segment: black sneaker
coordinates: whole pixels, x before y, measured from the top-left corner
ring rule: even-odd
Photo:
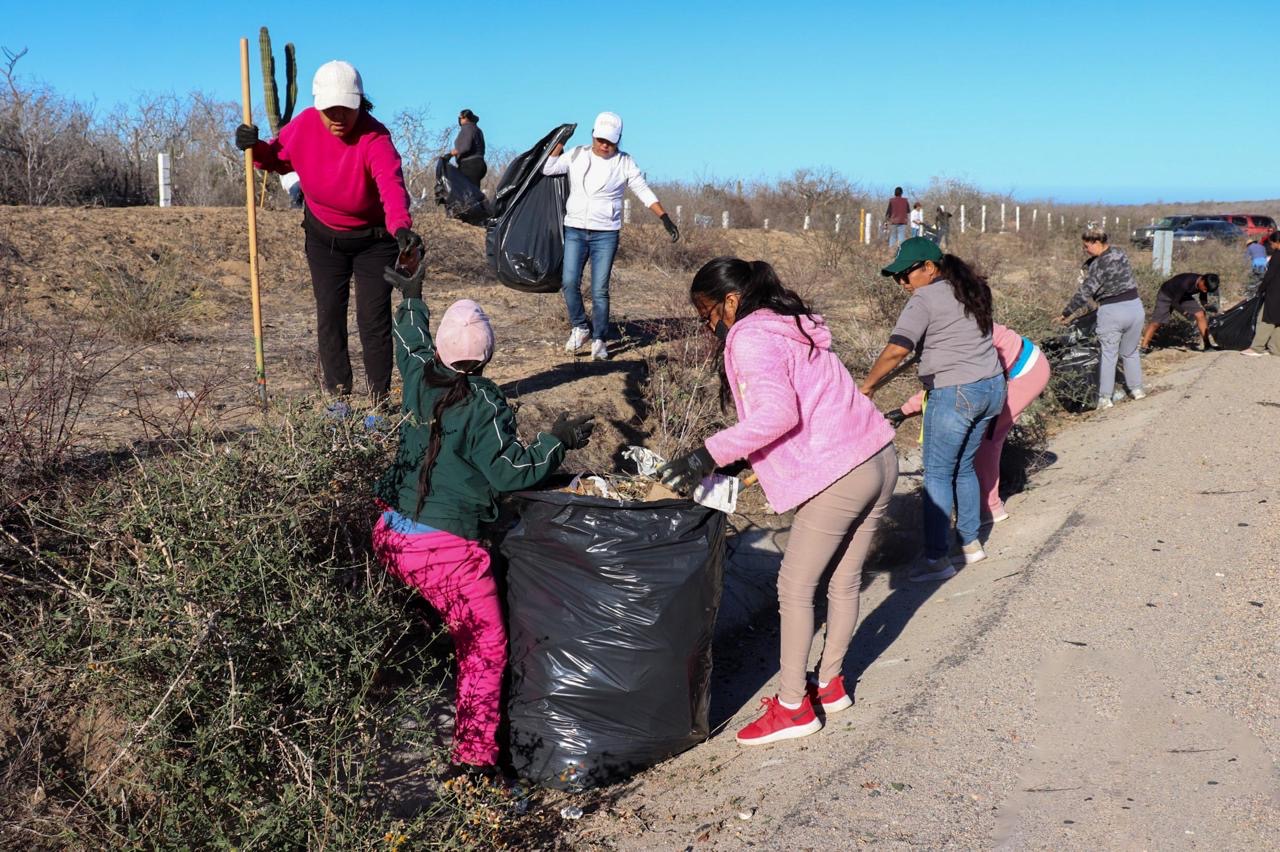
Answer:
[[[1146,356],[1150,355],[1152,351],[1152,347],[1149,346],[1145,347],[1140,347],[1139,352],[1141,356]]]

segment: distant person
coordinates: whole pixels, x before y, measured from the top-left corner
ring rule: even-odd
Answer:
[[[395,458],[373,489],[384,509],[372,533],[374,552],[390,574],[418,591],[440,614],[452,637],[457,664],[455,725],[450,775],[491,774],[497,761],[502,682],[507,656],[507,642],[501,602],[488,551],[481,542],[480,526],[496,519],[501,495],[538,486],[561,465],[567,451],[587,445],[594,427],[591,417],[562,414],[552,427],[525,445],[518,437],[515,416],[497,385],[482,374],[494,352],[494,334],[487,316],[477,303],[466,299],[452,303],[431,334],[429,309],[421,297],[425,266],[420,264],[411,276],[385,269],[387,280],[404,294],[396,313],[397,361],[403,384],[402,419]]]
[[[1255,334],[1251,347],[1241,353],[1247,356],[1257,357],[1267,353],[1280,356],[1280,261],[1271,261],[1269,265],[1257,291],[1263,300],[1262,309],[1258,317]],[[1280,250],[1280,231],[1275,231],[1268,238],[1268,248],[1273,258]]]
[[[1007,380],[1006,401],[989,432],[984,435],[974,460],[974,466],[983,500],[982,523],[999,523],[1009,518],[1000,494],[1000,461],[1005,440],[1022,412],[1039,397],[1047,386],[1051,373],[1048,361],[1033,341],[996,322],[992,325],[992,339]],[[922,413],[926,394],[922,390],[897,409],[885,415],[895,428],[906,418]]]
[[[1139,350],[1145,316],[1135,277],[1127,256],[1117,248],[1109,246],[1107,233],[1089,228],[1082,236],[1082,245],[1087,257],[1082,266],[1082,279],[1078,289],[1056,321],[1061,325],[1067,325],[1073,315],[1087,307],[1092,302],[1097,304],[1097,334],[1101,347],[1098,410],[1112,408],[1117,361],[1122,360],[1126,384],[1133,400],[1145,399]]]
[[[1152,318],[1143,333],[1140,348],[1141,354],[1149,354],[1151,341],[1158,328],[1169,320],[1174,308],[1196,324],[1202,339],[1202,347],[1205,351],[1218,348],[1210,340],[1206,311],[1216,313],[1219,309],[1219,275],[1212,273],[1196,273],[1192,272],[1176,275],[1164,282],[1159,289]]]
[[[907,230],[911,209],[908,201],[903,195],[903,187],[895,187],[894,196],[889,200],[885,216],[885,220],[888,228],[888,244],[891,249],[902,243],[907,237]]]
[[[909,215],[910,232],[912,237],[919,237],[924,236],[924,214],[921,203],[917,202],[914,206]]]
[[[953,214],[944,210],[944,205],[939,205],[935,217],[937,233],[937,241],[940,247],[944,249],[948,248],[951,223]]]
[[[831,348],[832,334],[822,318],[793,291],[784,286],[769,263],[720,256],[706,263],[693,278],[689,296],[706,329],[720,339],[724,365],[720,393],[722,405],[734,400],[738,422],[708,437],[703,446],[663,467],[658,476],[685,494],[717,467],[748,459],[774,511],[796,511],[776,582],[781,622],[779,692],[762,700],[762,715],[736,733],[739,744],[757,745],[809,735],[823,727],[815,709],[828,717],[853,705],[842,680],[844,659],[858,621],[862,567],[894,492],[899,470],[892,429],[868,398],[860,393],[846,366]],[[807,681],[806,672],[815,633],[814,597],[825,576],[827,608],[825,642],[815,676]]]
[[[352,276],[355,280],[356,314],[370,396],[379,401],[389,393],[392,367],[391,287],[383,278],[383,270],[422,247],[421,238],[413,231],[400,157],[387,128],[371,115],[372,105],[365,96],[361,76],[350,63],[336,60],[320,66],[313,79],[314,108],[307,108],[280,129],[279,137],[268,142],[259,141],[257,126],[241,124],[235,132],[235,145],[242,150],[251,150],[257,168],[283,174],[295,171],[307,193],[304,215],[305,250],[317,306],[317,345],[325,392],[338,395],[351,394],[353,381],[348,349],[347,318]],[[332,414],[344,414],[349,410],[341,399],[329,407]]]
[[[1244,288],[1244,296],[1246,300],[1252,298],[1256,293],[1268,267],[1269,256],[1264,240],[1250,241],[1246,247],[1246,252],[1250,262],[1250,277]]]
[[[623,126],[622,118],[611,112],[601,112],[594,121],[591,146],[578,146],[565,153],[562,143],[556,145],[543,168],[543,175],[568,175],[569,190],[564,221],[565,235],[562,286],[571,329],[564,351],[574,353],[590,339],[592,359],[608,360],[610,275],[623,221],[623,198],[627,187],[660,219],[673,243],[679,239],[679,230],[648,185],[631,155],[619,149]],[[589,323],[582,302],[581,277],[589,256],[591,267],[592,316]]]
[[[449,155],[455,159],[459,170],[474,184],[479,187],[487,172],[485,140],[483,131],[478,127],[479,117],[469,109],[463,109],[458,118],[459,130]]]
[[[870,397],[881,382],[915,350],[921,354],[917,372],[928,394],[924,417],[924,553],[907,577],[915,582],[947,579],[957,572],[949,557],[952,508],[965,565],[986,558],[980,539],[981,494],[974,463],[980,442],[1005,405],[1006,379],[993,340],[992,292],[985,279],[958,257],[943,253],[935,243],[923,237],[903,241],[894,260],[881,273],[892,278],[910,295],[885,346],[862,383],[862,392]]]

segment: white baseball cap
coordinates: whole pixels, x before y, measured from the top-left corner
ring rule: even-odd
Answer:
[[[596,117],[592,132],[592,137],[604,139],[616,145],[619,141],[622,134],[623,122],[620,116],[611,112],[602,112]]]
[[[315,74],[312,89],[315,109],[322,110],[336,106],[358,109],[364,96],[361,75],[349,62],[334,60],[321,65]]]

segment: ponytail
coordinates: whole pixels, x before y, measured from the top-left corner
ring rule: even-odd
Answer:
[[[437,358],[423,372],[423,383],[427,388],[442,389],[432,409],[429,427],[429,439],[428,448],[419,470],[417,502],[415,508],[415,517],[420,514],[431,489],[431,474],[442,446],[442,417],[448,409],[468,400],[472,394],[468,370],[455,371],[443,366]]]
[[[944,254],[941,261],[937,264],[942,275],[949,283],[956,298],[962,305],[966,316],[974,320],[984,336],[992,334],[993,322],[993,306],[991,290],[985,277],[980,275],[962,259],[952,254]]]
[[[696,306],[700,303],[720,304],[730,295],[737,294],[739,298],[735,321],[739,321],[759,309],[767,309],[779,315],[793,317],[797,328],[809,343],[811,356],[818,346],[802,323],[801,317],[814,318],[812,309],[796,292],[785,287],[770,264],[762,260],[748,261],[723,255],[709,261],[695,274],[690,290],[690,299]],[[723,360],[724,345],[721,341],[719,352],[721,381],[720,398],[722,409],[727,408],[731,393]]]

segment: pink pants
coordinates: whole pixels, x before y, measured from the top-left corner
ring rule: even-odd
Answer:
[[[490,567],[490,556],[480,544],[446,532],[407,535],[394,532],[380,519],[372,534],[376,554],[391,574],[417,590],[441,613],[454,642],[457,661],[456,711],[453,762],[491,766],[497,759],[496,731],[499,723],[502,678],[507,658],[507,642],[496,585]]]
[[[1029,372],[1008,382],[1005,406],[995,420],[991,436],[981,441],[974,463],[980,489],[984,496],[987,515],[999,515],[1005,510],[999,494],[1000,459],[1005,440],[1022,411],[1043,392],[1050,378],[1050,368],[1042,352]]]

